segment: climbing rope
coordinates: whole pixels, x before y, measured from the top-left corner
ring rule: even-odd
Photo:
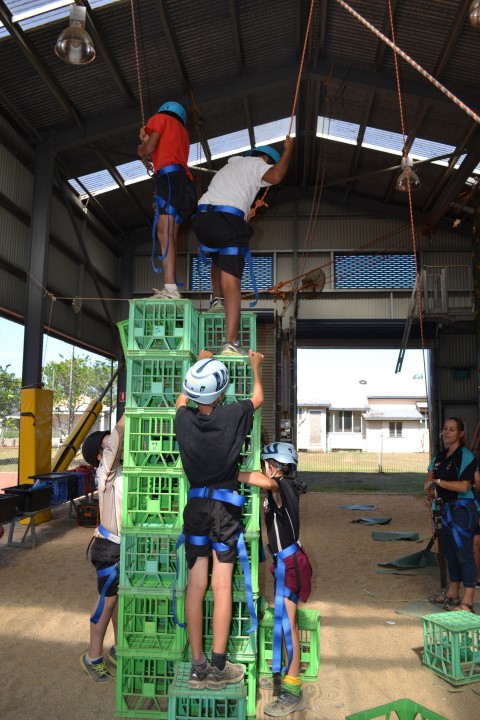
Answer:
[[[137,72],[137,77],[141,116],[141,123],[142,129],[145,125],[145,118],[143,102],[143,96],[142,89],[138,47],[135,15],[134,0],[131,0],[131,10],[134,46],[136,68]],[[152,177],[155,175],[152,160],[150,155],[146,155],[141,158],[141,160],[145,167],[148,175]]]
[[[299,88],[302,74],[307,44],[309,35],[315,0],[311,0],[309,15],[307,25],[303,47],[299,71],[296,86],[292,110],[289,128],[287,135],[290,135],[292,129],[298,98]],[[264,201],[269,189],[267,186],[261,198],[257,199],[247,215],[246,221],[248,222],[255,216],[257,209],[263,206],[267,208],[270,206]]]

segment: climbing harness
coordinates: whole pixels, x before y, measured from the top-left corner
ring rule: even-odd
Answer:
[[[178,578],[178,551],[182,544],[188,541],[191,545],[204,546],[210,545],[215,552],[224,552],[230,549],[232,541],[235,542],[239,559],[241,563],[244,575],[246,592],[246,598],[252,626],[246,632],[250,634],[258,629],[258,620],[254,604],[250,568],[248,554],[245,543],[243,527],[239,525],[237,532],[230,540],[230,544],[219,542],[214,542],[207,536],[186,534],[182,531],[176,543],[176,560],[177,574],[172,587],[172,612],[175,623],[181,627],[186,626],[178,621],[175,605],[175,589]],[[245,497],[235,492],[223,489],[215,489],[207,487],[189,489],[188,500],[201,498],[210,499],[242,507],[245,502]]]
[[[255,276],[252,257],[248,247],[234,247],[212,248],[198,242],[199,252],[197,267],[198,271],[200,284],[201,284],[202,268],[206,263],[206,253],[217,253],[221,255],[229,255],[231,256],[240,255],[244,256],[249,268],[250,278],[255,296],[255,300],[250,303],[250,307],[255,307],[258,300],[258,289]],[[226,205],[212,205],[202,204],[198,206],[198,212],[222,212],[234,215],[244,219],[244,212],[238,208]]]
[[[151,261],[154,272],[158,274],[162,273],[162,268],[155,265],[155,251],[157,235],[157,226],[162,209],[167,216],[167,242],[165,252],[161,255],[156,255],[159,261],[163,261],[168,256],[170,237],[170,216],[174,217],[175,224],[180,224],[183,218],[174,207],[170,204],[171,194],[171,185],[169,175],[174,172],[185,171],[182,165],[178,164],[170,164],[160,169],[156,172],[156,176],[167,176],[168,184],[168,196],[167,200],[161,197],[155,192],[154,196],[155,206],[155,214],[152,229],[152,244]],[[178,281],[176,285],[181,285]]]
[[[101,590],[97,607],[90,620],[93,624],[97,624],[103,612],[104,608],[106,593],[116,578],[119,573],[119,563],[115,563],[115,564],[102,569],[97,570],[98,579],[106,578],[106,581]],[[100,524],[97,529],[97,530],[102,537],[117,544],[120,544],[120,537],[108,531]]]
[[[285,559],[297,553],[301,547],[301,543],[298,541],[293,543],[279,552],[273,555],[276,562],[275,583],[274,630],[273,641],[272,672],[274,675],[281,672],[285,673],[291,664],[293,655],[293,648],[291,626],[284,600],[286,598],[297,604],[299,599],[297,594],[293,593],[287,588],[285,588],[285,574],[286,570]],[[282,650],[282,633],[285,641],[287,656],[287,664],[282,668],[281,660]]]

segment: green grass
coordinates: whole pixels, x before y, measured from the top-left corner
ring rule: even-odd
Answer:
[[[359,494],[366,493],[393,494],[410,494],[418,496],[424,495],[423,487],[425,478],[416,473],[382,474],[343,473],[303,472],[299,471],[298,476],[299,480],[306,482],[310,491],[319,492],[335,492],[349,494],[355,493]]]

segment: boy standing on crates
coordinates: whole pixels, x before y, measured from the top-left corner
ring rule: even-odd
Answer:
[[[283,717],[306,708],[307,704],[303,697],[300,676],[300,648],[297,615],[297,604],[299,599],[306,603],[311,592],[311,576],[312,572],[308,557],[299,539],[300,530],[299,495],[306,491],[305,485],[296,481],[294,476],[298,462],[297,452],[292,444],[283,442],[274,442],[262,448],[261,459],[263,474],[275,482],[275,488],[268,490],[264,503],[265,519],[268,537],[268,546],[274,560],[271,571],[275,579],[274,637],[272,670],[274,675],[274,695],[278,694],[277,700],[263,708],[266,714],[275,717]],[[280,678],[282,650],[282,634],[285,645],[287,660],[282,689],[276,687]]]
[[[225,405],[221,404],[229,383],[228,369],[208,351],[202,351],[197,362],[187,372],[183,385],[183,392],[177,397],[175,430],[183,466],[190,485],[188,500],[183,517],[186,558],[189,570],[186,597],[186,621],[192,657],[191,671],[188,683],[188,688],[218,690],[242,680],[246,669],[244,665],[229,663],[226,652],[230,629],[232,609],[232,581],[234,562],[237,556],[237,544],[243,497],[238,493],[239,479],[238,461],[242,446],[252,426],[254,412],[263,403],[263,391],[260,373],[263,355],[250,350],[249,357],[253,372],[253,389],[251,398]],[[213,560],[211,584],[214,598],[213,611],[213,645],[210,665],[203,650],[203,606],[208,584],[210,556]],[[273,488],[273,483],[259,473],[245,473],[251,483]],[[189,399],[197,404],[196,408],[188,407]]]
[[[116,667],[117,661],[116,649],[118,622],[118,597],[120,549],[120,537],[123,485],[123,469],[121,463],[123,453],[125,416],[123,415],[117,423],[113,431],[97,431],[89,434],[82,445],[82,453],[86,461],[96,469],[95,479],[98,491],[100,524],[95,531],[91,553],[91,560],[97,571],[97,582],[99,598],[90,620],[90,642],[88,650],[84,652],[80,659],[80,664],[89,676],[96,682],[107,682],[113,679],[113,675],[106,663],[103,654],[103,644],[108,625],[112,622],[115,643],[107,653],[108,660]]]

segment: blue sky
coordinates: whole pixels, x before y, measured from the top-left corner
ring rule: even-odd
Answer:
[[[9,372],[13,372],[17,377],[21,377],[22,372],[23,352],[23,337],[24,329],[23,325],[5,319],[0,316],[0,365],[4,368],[10,364]],[[70,358],[72,350],[72,345],[49,336],[44,336],[43,353],[43,357],[42,366],[51,361],[57,361],[61,359],[60,355]],[[98,359],[104,359],[100,356],[77,348],[75,353],[77,357],[88,357],[93,360]]]

